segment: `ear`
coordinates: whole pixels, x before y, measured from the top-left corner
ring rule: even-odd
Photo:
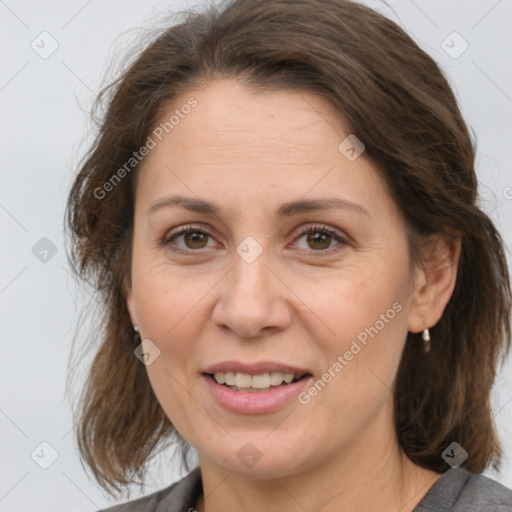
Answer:
[[[415,276],[415,286],[412,293],[411,312],[409,317],[408,328],[409,332],[420,332],[435,325],[440,320],[453,292],[455,286],[461,247],[461,238],[438,237],[430,243],[425,252],[425,257],[422,267],[417,269]]]
[[[135,312],[135,308],[133,298],[133,291],[131,283],[128,276],[126,274],[123,280],[123,288],[124,294],[126,298],[127,308],[131,317],[131,321],[133,325],[138,325],[138,324]]]

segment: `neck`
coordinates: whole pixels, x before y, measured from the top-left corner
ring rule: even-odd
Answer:
[[[243,510],[249,512],[265,510],[269,512],[314,510],[320,512],[335,510],[345,512],[397,512],[409,512],[413,510],[430,488],[441,475],[413,464],[400,450],[393,434],[388,442],[368,443],[368,437],[364,437],[364,444],[358,447],[356,443],[339,457],[335,457],[299,474],[276,478],[271,476],[272,471],[267,472],[269,478],[253,478],[223,470],[207,458],[200,457],[204,493],[196,505],[197,512],[219,512],[227,510]]]

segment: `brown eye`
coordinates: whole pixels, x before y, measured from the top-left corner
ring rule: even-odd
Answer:
[[[329,248],[330,243],[332,238],[331,235],[322,233],[318,231],[314,233],[307,233],[307,243],[315,250],[320,250]]]
[[[326,226],[312,226],[303,231],[295,240],[295,245],[301,250],[320,256],[326,253],[329,254],[344,247],[348,242],[343,236],[336,231]],[[176,252],[187,254],[195,252],[199,253],[203,249],[208,248],[208,239],[213,237],[209,233],[200,228],[193,226],[183,226],[175,232],[163,239],[160,245]],[[305,238],[305,247],[300,247],[299,240]]]
[[[160,245],[163,247],[168,247],[172,250],[177,252],[188,253],[196,251],[197,252],[202,249],[207,248],[208,240],[211,235],[205,231],[197,227],[191,226],[184,226],[172,234],[163,239]]]
[[[299,249],[307,251],[311,253],[328,253],[342,248],[349,243],[347,241],[343,236],[327,226],[318,225],[314,226],[310,226],[300,234],[296,239],[296,244]],[[297,242],[303,238],[305,239],[305,247],[301,247]],[[332,241],[336,242],[333,247]]]
[[[208,235],[206,233],[194,231],[195,232],[187,232],[180,235],[184,237],[183,239],[187,248],[194,249],[199,249],[205,247],[207,240]]]

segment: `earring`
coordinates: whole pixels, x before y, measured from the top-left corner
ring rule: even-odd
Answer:
[[[140,344],[140,338],[139,329],[137,325],[134,325],[133,328],[135,332],[134,337],[134,342],[138,344],[139,342]]]
[[[431,340],[430,336],[429,329],[425,329],[422,334],[422,338],[424,342],[423,347],[424,352],[427,353],[430,351],[431,347]]]

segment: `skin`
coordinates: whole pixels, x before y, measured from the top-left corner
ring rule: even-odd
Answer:
[[[166,119],[192,95],[199,103],[142,161],[136,195],[131,284],[125,289],[132,322],[138,325],[142,339],[148,338],[160,349],[160,355],[146,370],[160,404],[181,435],[198,450],[205,493],[195,506],[198,511],[216,512],[221,510],[272,511],[411,511],[440,475],[414,465],[399,448],[393,422],[393,384],[408,330],[415,333],[436,324],[453,292],[460,247],[440,239],[424,268],[411,267],[403,219],[372,163],[363,155],[351,162],[337,147],[351,132],[325,100],[310,93],[284,92],[254,92],[235,81],[216,80],[203,90],[192,90],[178,98],[162,119]],[[276,360],[308,369],[318,379],[365,329],[375,324],[397,302],[402,308],[306,406],[294,400],[276,412],[256,415],[233,413],[218,406],[201,376],[206,366],[226,360],[258,361]],[[289,218],[276,218],[275,210],[287,201],[339,197],[363,207],[367,215],[351,209],[305,212]],[[221,216],[192,212],[178,206],[147,212],[154,203],[173,194],[214,202],[222,211]],[[166,246],[159,244],[176,228],[191,223],[210,234],[198,240],[182,235]],[[261,245],[262,254],[250,264],[237,254],[236,247],[250,235]],[[349,243],[330,237],[316,241],[301,232],[316,223],[332,228]],[[261,452],[261,459],[249,469],[238,459],[237,452],[249,441]],[[185,255],[171,251],[172,247],[184,249]]]

